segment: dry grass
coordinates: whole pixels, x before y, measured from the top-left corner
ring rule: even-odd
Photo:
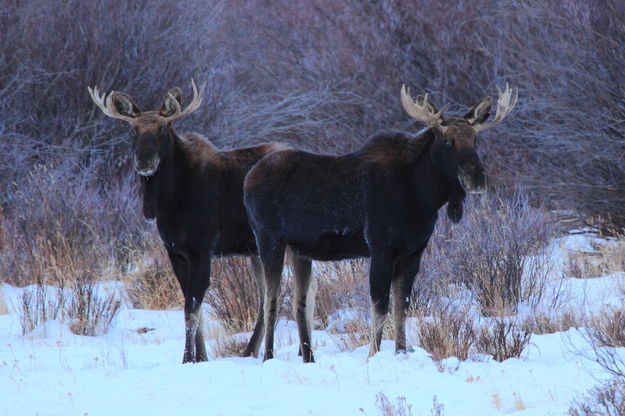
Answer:
[[[211,326],[204,330],[207,347],[207,351],[212,359],[228,357],[241,357],[246,349],[248,340],[236,337],[228,330],[222,327],[217,327]]]
[[[583,318],[580,312],[570,310],[566,310],[558,313],[540,313],[536,312],[527,317],[522,324],[523,329],[534,334],[540,335],[566,331],[571,328],[578,328],[583,326]]]
[[[526,406],[523,401],[521,397],[517,392],[513,393],[514,399],[514,406],[515,410],[525,410],[526,408]]]
[[[620,272],[625,271],[625,244],[622,243],[624,237],[621,236],[617,239],[609,239],[602,244],[596,243],[591,243],[594,251],[589,253],[587,252],[574,251],[568,254],[566,272],[568,276],[580,279],[600,277],[615,272]]]
[[[313,271],[318,277],[318,287],[315,314],[323,326],[327,326],[333,314],[341,310],[369,311],[369,285],[368,281],[369,273],[369,259],[358,259],[336,262],[317,262]]]
[[[417,345],[431,354],[434,361],[439,362],[444,359],[450,357],[456,357],[461,360],[467,360],[471,347],[475,341],[476,335],[474,324],[472,318],[463,310],[456,310],[451,307],[435,309],[431,318],[421,318],[418,330],[418,341]]]
[[[625,415],[625,378],[618,377],[600,386],[593,388],[580,398],[574,400],[568,412],[569,416],[621,416]]]
[[[352,351],[359,347],[370,344],[370,339],[371,329],[368,317],[368,311],[361,310],[363,311],[355,311],[357,315],[352,318],[342,321],[340,327],[334,327],[329,330],[330,333],[334,335],[333,340],[339,351],[344,352]],[[385,325],[385,330],[387,330],[388,325]]]
[[[496,318],[491,323],[479,329],[474,345],[474,348],[477,353],[492,355],[493,359],[500,362],[510,358],[519,358],[531,339],[531,333],[525,329],[515,321],[502,318]]]
[[[107,332],[121,305],[119,297],[114,293],[101,294],[96,292],[96,283],[105,266],[101,263],[106,259],[100,259],[93,253],[88,253],[89,246],[77,248],[73,240],[57,231],[50,240],[44,239],[42,234],[38,234],[33,247],[33,252],[28,253],[29,262],[22,264],[21,271],[32,273],[35,280],[35,288],[23,291],[20,300],[19,316],[23,334],[29,332],[40,324],[52,319],[63,319],[70,323],[70,329],[80,335],[94,335]]]
[[[604,347],[625,347],[625,308],[622,308],[604,312],[599,315],[592,318],[587,322],[585,326],[591,339],[593,340],[593,345]]]
[[[8,314],[9,313],[8,306],[7,306],[3,291],[0,290],[0,315]]]
[[[139,309],[162,310],[183,307],[184,301],[181,290],[173,271],[169,260],[160,240],[155,236],[148,247],[148,254],[135,254],[133,263],[137,265],[124,277],[126,293],[133,307]]]
[[[396,398],[395,404],[393,404],[389,398],[383,392],[379,392],[376,396],[376,405],[382,416],[412,416],[412,406],[406,402],[405,397],[401,396]]]

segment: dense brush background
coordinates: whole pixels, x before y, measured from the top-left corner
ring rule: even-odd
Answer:
[[[519,104],[505,122],[481,135],[479,149],[488,168],[492,187],[505,191],[519,186],[529,191],[531,204],[573,211],[580,216],[600,218],[617,227],[625,226],[625,76],[625,10],[619,1],[470,0],[450,4],[432,0],[409,2],[388,0],[364,2],[358,0],[230,1],[92,1],[5,0],[0,10],[3,37],[0,52],[0,277],[18,286],[34,281],[61,260],[119,274],[140,253],[159,250],[152,227],[143,224],[135,179],[129,162],[131,147],[127,124],[106,118],[92,103],[86,87],[97,85],[105,92],[113,89],[130,93],[144,110],[157,108],[165,91],[179,85],[189,99],[191,78],[208,85],[201,109],[179,124],[179,130],[197,130],[225,149],[274,139],[327,154],[356,150],[374,131],[391,127],[415,131],[422,127],[405,115],[397,99],[403,82],[416,91],[430,92],[438,104],[452,103],[449,113],[460,113],[484,95],[496,95],[496,86],[507,82],[519,88]]]
[[[0,43],[0,192],[0,276],[9,283],[21,285],[39,281],[63,264],[120,275],[147,251],[153,254],[146,273],[162,281],[164,259],[153,228],[143,223],[136,181],[129,162],[132,149],[127,124],[106,117],[92,104],[86,86],[131,93],[144,110],[157,108],[165,91],[179,85],[189,97],[191,77],[208,85],[201,109],[179,124],[179,129],[199,131],[225,149],[274,140],[326,153],[340,153],[356,149],[375,131],[391,127],[415,131],[422,128],[405,114],[397,99],[402,82],[432,95],[439,104],[452,103],[450,113],[461,112],[481,97],[496,94],[496,86],[507,82],[519,88],[519,104],[505,122],[481,135],[479,148],[490,175],[492,188],[505,195],[507,190],[520,187],[528,191],[532,205],[571,210],[582,217],[601,218],[617,228],[625,225],[625,76],[625,11],[619,1],[458,0],[453,6],[432,0],[414,2],[392,1],[205,1],[173,2],[164,0],[88,2],[82,1],[6,0],[0,10],[4,41]]]
[[[0,0],[0,281],[15,286],[35,285],[20,297],[20,321],[24,335],[48,319],[69,318],[72,332],[89,336],[107,330],[122,305],[118,296],[96,297],[97,284],[122,281],[124,298],[136,309],[180,308],[181,295],[154,225],[144,223],[136,176],[131,167],[132,145],[127,123],[105,117],[87,94],[87,86],[129,93],[144,111],[159,108],[163,94],[176,85],[183,89],[183,106],[191,96],[191,78],[207,84],[202,106],[191,116],[178,122],[178,131],[198,131],[223,149],[274,141],[333,155],[356,150],[377,130],[393,128],[415,132],[423,127],[406,115],[399,102],[400,86],[406,83],[415,93],[429,92],[439,106],[451,103],[449,114],[463,114],[470,105],[507,83],[519,88],[519,103],[504,123],[481,134],[477,147],[488,172],[490,191],[485,197],[468,197],[463,222],[454,226],[442,215],[427,250],[415,285],[411,316],[425,317],[418,329],[418,344],[438,361],[452,355],[466,360],[470,347],[499,361],[520,355],[533,334],[551,333],[585,325],[600,365],[619,377],[608,386],[588,393],[598,401],[617,403],[625,415],[625,363],[598,352],[602,346],[625,346],[625,309],[584,321],[579,311],[564,311],[557,319],[534,310],[524,322],[507,321],[522,305],[532,307],[549,298],[555,310],[561,309],[557,291],[550,293],[547,281],[552,271],[544,256],[563,218],[580,219],[618,235],[625,226],[625,8],[621,0],[457,0],[452,2],[384,0],[191,0],[178,3],[170,0]],[[320,277],[316,326],[338,336],[343,351],[368,343],[368,260],[314,264]],[[239,355],[242,340],[230,335],[250,330],[256,317],[256,287],[245,259],[216,260],[207,303],[227,336],[208,336],[213,355]],[[591,252],[569,257],[565,274],[579,280],[625,269],[625,246],[597,245]],[[481,327],[463,309],[446,302],[455,290],[478,303],[481,315],[496,318],[491,326]],[[581,398],[571,415],[597,414]],[[291,316],[290,302],[283,302],[282,317]],[[0,314],[9,311],[0,296]],[[290,297],[290,286],[285,284],[283,297]]]

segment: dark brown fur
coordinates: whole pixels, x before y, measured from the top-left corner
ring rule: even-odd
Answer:
[[[186,338],[183,362],[205,361],[207,357],[202,331],[201,306],[206,291],[209,286],[212,256],[228,256],[235,255],[250,256],[254,264],[259,290],[259,302],[262,309],[264,283],[261,268],[256,255],[256,244],[243,203],[243,180],[249,169],[261,159],[273,151],[286,149],[282,145],[270,143],[248,148],[220,151],[206,139],[197,133],[178,135],[173,126],[173,120],[165,117],[176,113],[174,99],[180,102],[180,90],[174,89],[166,95],[160,111],[142,112],[128,95],[121,93],[112,93],[113,108],[104,108],[109,115],[125,117],[132,125],[135,152],[134,157],[135,169],[141,176],[144,216],[149,220],[155,220],[160,235],[185,298],[184,310],[185,314]],[[259,348],[254,339],[261,339],[263,314],[259,313],[254,336],[246,354],[254,356]],[[101,98],[95,94],[94,100]]]
[[[475,114],[480,102],[463,118],[443,119],[444,132],[431,128],[415,135],[403,132],[386,132],[375,135],[359,151],[341,156],[329,156],[294,150],[276,152],[264,158],[251,169],[246,178],[244,200],[256,239],[265,274],[265,359],[273,358],[273,338],[277,309],[277,300],[282,272],[285,248],[290,247],[306,265],[312,260],[328,261],[359,257],[370,257],[370,287],[373,323],[370,354],[379,350],[384,319],[388,310],[391,285],[393,289],[396,341],[396,350],[406,349],[404,323],[413,281],[419,269],[421,256],[432,234],[441,207],[448,202],[448,214],[453,221],[460,221],[465,192],[483,192],[485,188],[484,170],[476,153],[474,124],[484,122],[488,117],[490,105],[480,105],[480,112]],[[313,361],[309,323],[305,318],[309,281],[296,276],[295,283],[299,290],[294,302],[300,338],[300,348],[305,362]]]

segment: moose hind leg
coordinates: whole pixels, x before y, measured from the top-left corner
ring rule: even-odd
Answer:
[[[369,357],[373,356],[379,351],[382,338],[383,329],[389,306],[391,279],[393,268],[392,258],[387,253],[372,255],[370,267],[370,283],[371,305],[371,319],[372,327]]]
[[[278,299],[280,291],[281,277],[284,264],[285,245],[265,238],[257,237],[258,247],[263,265],[265,283],[264,310],[265,334],[265,349],[264,360],[272,359],[274,357],[273,353],[274,335],[278,309]]]
[[[311,347],[312,315],[314,312],[314,293],[310,296],[311,289],[315,286],[311,281],[311,260],[300,257],[294,254],[289,256],[294,272],[294,284],[295,311],[296,319],[300,341],[300,353],[305,363],[314,362],[313,352]]]
[[[257,256],[252,256],[250,258],[253,269],[257,287],[259,307],[257,318],[253,333],[244,354],[247,357],[253,356],[254,357],[258,357],[264,329],[264,309],[265,285],[262,263]]]

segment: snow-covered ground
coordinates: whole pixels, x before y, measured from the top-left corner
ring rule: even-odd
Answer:
[[[74,336],[65,323],[51,321],[23,337],[16,308],[21,290],[5,284],[1,288],[10,313],[0,316],[0,415],[134,415],[381,415],[376,397],[381,391],[394,406],[402,396],[412,415],[434,415],[435,402],[441,404],[441,415],[495,415],[513,413],[521,415],[564,415],[572,400],[608,376],[598,365],[585,357],[591,348],[577,330],[547,335],[535,335],[520,359],[510,359],[500,363],[482,355],[462,362],[452,358],[443,361],[443,372],[422,348],[397,356],[392,341],[383,341],[381,353],[367,360],[368,346],[342,353],[332,335],[324,331],[314,331],[313,336],[317,363],[303,365],[297,354],[297,332],[293,321],[281,321],[277,330],[277,358],[266,362],[251,358],[217,358],[205,363],[181,365],[184,338],[182,311],[151,311],[123,308],[108,334],[96,337]],[[593,279],[565,279],[561,292],[567,308],[592,308],[599,310],[622,302],[617,288],[624,278],[621,272]],[[572,236],[554,241],[554,259],[560,261],[568,250],[592,250],[587,236]],[[415,334],[411,329],[408,337],[414,343]]]

